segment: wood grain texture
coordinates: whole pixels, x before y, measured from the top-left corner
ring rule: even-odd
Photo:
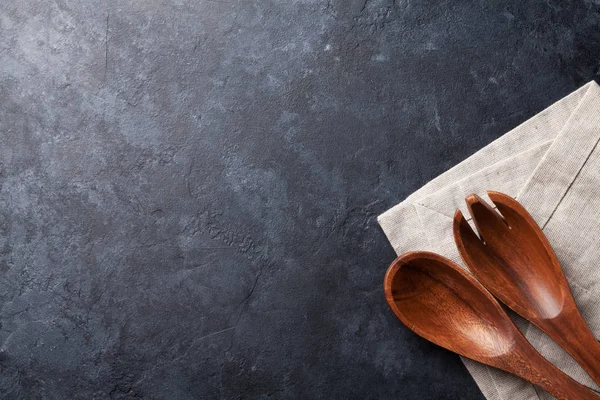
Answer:
[[[516,327],[497,301],[476,279],[449,260],[437,254],[426,252],[411,252],[398,257],[389,268],[384,280],[386,300],[397,317],[410,329],[427,340],[463,356],[500,369],[524,378],[561,400],[577,400],[600,399],[596,394],[578,383],[547,361],[533,348]]]
[[[491,191],[487,193],[496,206],[497,211],[476,195],[470,195],[467,199],[468,208],[478,230],[480,237],[474,232],[460,211],[456,212],[454,219],[454,238],[462,259],[478,280],[500,300],[516,312],[540,328],[568,352],[580,364],[596,383],[600,384],[600,346],[586,324],[577,308],[566,279],[556,256],[545,235],[522,205],[507,195]]]

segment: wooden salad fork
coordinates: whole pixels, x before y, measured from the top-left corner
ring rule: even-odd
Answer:
[[[595,382],[600,385],[600,345],[584,321],[573,298],[567,281],[555,254],[543,232],[522,205],[509,196],[497,192],[489,191],[488,196],[496,206],[497,211],[478,196],[472,194],[466,198],[468,208],[480,236],[476,234],[459,210],[455,213],[453,230],[454,238],[460,254],[469,269],[482,284],[502,302],[545,332],[574,358],[579,363]]]
[[[600,400],[597,395],[565,374],[541,356],[531,345],[517,328],[494,297],[473,277],[456,264],[437,254],[425,252],[411,252],[398,257],[389,268],[383,281],[387,302],[397,317],[410,329],[427,340],[463,356],[514,374],[540,387],[560,400]]]

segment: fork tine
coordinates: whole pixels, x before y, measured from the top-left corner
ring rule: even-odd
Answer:
[[[480,240],[479,236],[475,232],[464,216],[462,212],[458,209],[457,209],[454,216],[453,223],[453,232],[455,236],[458,236],[464,239],[473,240]]]
[[[485,245],[469,224],[460,210],[456,210],[453,221],[453,234],[456,246],[462,259],[470,270],[473,270],[473,260],[487,260],[487,255]]]
[[[497,209],[502,215],[509,226],[518,225],[519,221],[523,220],[525,216],[531,218],[527,210],[525,210],[523,206],[511,197],[502,193],[493,191],[488,191],[488,196],[495,205]]]
[[[484,242],[488,242],[496,233],[505,231],[508,227],[508,223],[501,215],[482,199],[474,193],[466,197],[467,206],[473,220],[481,238]]]

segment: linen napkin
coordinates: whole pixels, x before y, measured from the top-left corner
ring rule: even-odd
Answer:
[[[600,87],[594,82],[590,82],[520,125],[456,166],[434,179],[400,203],[378,217],[378,221],[397,254],[415,250],[426,250],[436,252],[464,266],[453,241],[452,220],[455,211],[458,207],[468,217],[464,197],[475,192],[488,201],[486,190],[500,191],[517,199],[530,213],[542,229],[553,247],[562,266],[580,311],[596,337],[600,338],[600,147]],[[487,399],[492,400],[545,400],[554,398],[526,381],[496,369],[463,358],[464,363]],[[521,318],[513,316],[517,325],[536,349],[549,361],[581,383],[597,391],[600,389],[569,355],[538,329]]]

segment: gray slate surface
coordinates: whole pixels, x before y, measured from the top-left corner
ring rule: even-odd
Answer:
[[[382,279],[393,254],[374,218],[431,179],[519,123],[598,75],[600,66],[600,3],[596,1],[550,1],[300,0],[50,1],[20,0],[0,4],[0,398],[19,399],[483,399],[457,357],[415,336],[396,320],[383,300]]]

